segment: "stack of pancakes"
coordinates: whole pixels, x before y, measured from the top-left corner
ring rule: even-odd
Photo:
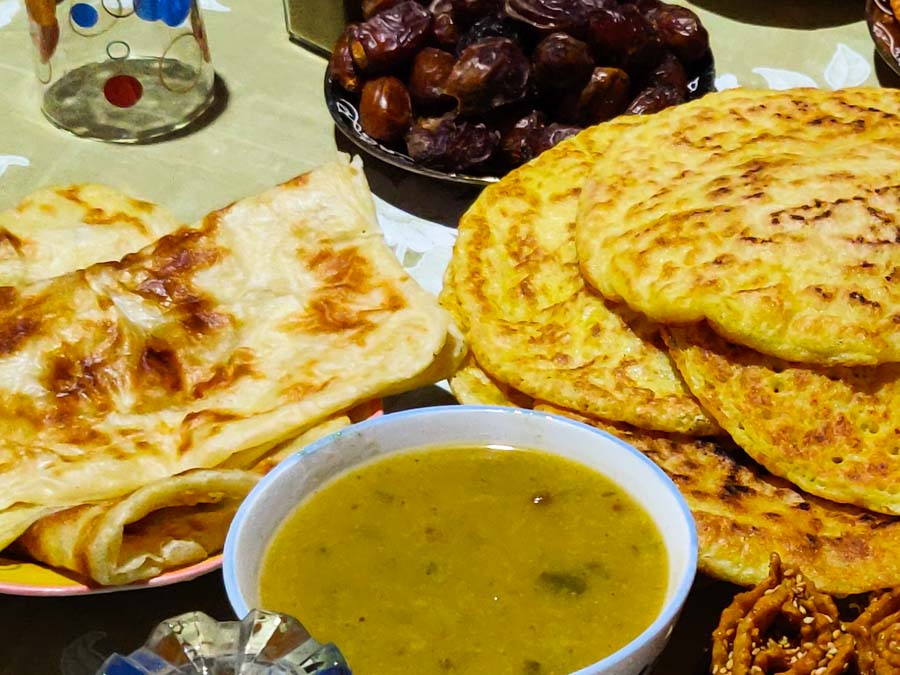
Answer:
[[[201,560],[221,549],[230,520],[240,502],[262,473],[308,441],[350,423],[360,404],[441,379],[455,367],[461,344],[446,312],[404,270],[383,239],[361,167],[341,159],[213,213],[191,227],[183,227],[159,208],[96,185],[41,190],[0,217],[0,506],[0,546],[103,584],[121,584],[151,577],[167,569]]]
[[[584,131],[486,189],[463,218],[441,300],[465,333],[472,351],[450,383],[460,401],[533,407],[573,416],[624,438],[657,462],[681,488],[699,525],[701,570],[743,585],[765,578],[771,552],[807,572],[820,589],[842,595],[900,584],[900,385],[900,92],[881,88],[834,91],[726,91],[652,116],[619,119]]]

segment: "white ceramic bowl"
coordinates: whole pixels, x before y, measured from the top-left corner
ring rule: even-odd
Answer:
[[[330,479],[361,463],[394,452],[430,446],[500,444],[549,452],[577,461],[604,474],[618,484],[649,513],[662,534],[669,558],[669,577],[664,605],[651,625],[627,645],[602,660],[578,671],[576,675],[637,675],[648,670],[667,642],[693,581],[697,560],[697,535],[690,511],[674,484],[655,464],[628,444],[592,427],[558,416],[530,410],[483,406],[449,406],[418,409],[392,414],[362,422],[316,442],[284,461],[251,491],[234,518],[225,543],[223,568],[227,595],[237,616],[245,616],[251,609],[260,607],[258,579],[261,559],[275,530],[299,502]]]

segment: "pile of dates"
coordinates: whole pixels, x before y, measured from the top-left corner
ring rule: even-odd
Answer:
[[[330,64],[330,79],[358,99],[361,129],[382,144],[406,152],[416,163],[443,171],[500,176],[585,127],[625,114],[653,113],[690,97],[688,83],[711,65],[708,35],[696,14],[686,7],[648,0],[362,0],[363,22],[348,24],[334,48]]]

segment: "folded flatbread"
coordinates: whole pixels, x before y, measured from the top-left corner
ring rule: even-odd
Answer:
[[[231,520],[243,499],[260,477],[255,473],[238,470],[197,470],[155,482],[141,488],[124,498],[95,504],[85,504],[46,516],[30,527],[16,542],[16,547],[35,559],[55,567],[66,569],[104,585],[123,584],[155,576],[168,569],[198,562],[221,550]]]
[[[0,481],[0,510],[17,503],[55,507],[120,498],[158,480],[194,469],[217,467],[238,453],[287,441],[322,420],[361,401],[392,391],[445,377],[457,358],[444,358],[445,367],[431,367],[438,355],[462,353],[450,337],[450,317],[408,276],[383,240],[361,168],[342,159],[212,214],[192,228],[183,229],[118,262],[105,263],[18,290],[7,288],[0,296]]]
[[[128,196],[109,186],[90,184],[78,184],[60,187],[43,188],[25,198],[15,207],[0,213],[0,286],[19,286],[82,269],[96,263],[120,259],[127,254],[138,250],[183,226],[176,218],[160,206]]]

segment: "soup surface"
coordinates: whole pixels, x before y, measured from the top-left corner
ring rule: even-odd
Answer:
[[[263,608],[295,615],[319,641],[336,643],[356,675],[479,673],[522,675],[565,674],[595,662],[631,640],[652,622],[664,599],[669,570],[663,540],[648,514],[608,478],[579,464],[551,454],[528,450],[464,447],[409,451],[371,462],[333,480],[299,505],[276,532],[263,560],[260,589]]]

